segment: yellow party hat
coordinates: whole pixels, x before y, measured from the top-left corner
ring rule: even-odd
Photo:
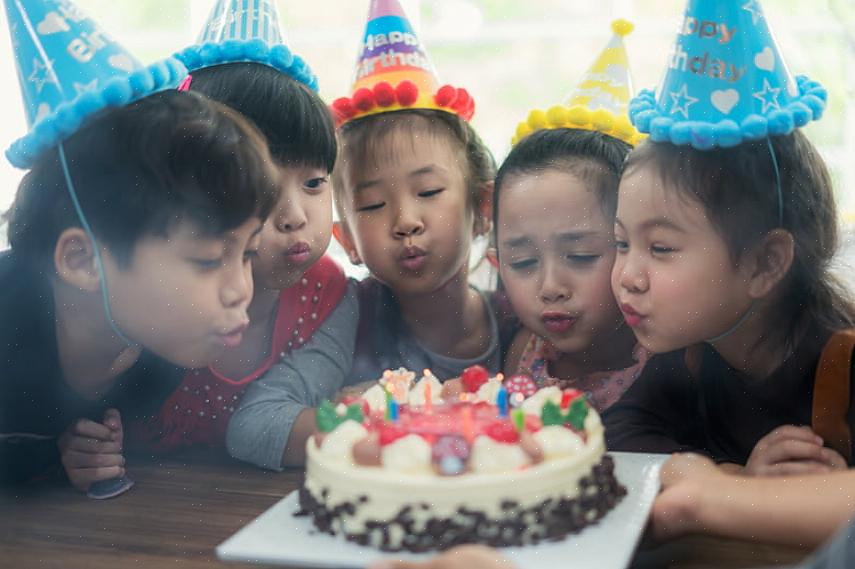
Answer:
[[[545,129],[570,128],[598,131],[626,142],[634,146],[644,138],[631,123],[627,114],[627,107],[633,94],[627,54],[623,38],[633,30],[634,25],[622,18],[613,22],[611,26],[615,35],[583,77],[581,81],[564,104],[555,105],[547,110],[535,109],[530,112],[526,121],[519,124],[512,140],[512,145],[534,131]]]

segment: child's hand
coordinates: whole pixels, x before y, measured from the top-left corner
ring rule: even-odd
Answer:
[[[660,540],[672,539],[699,529],[699,513],[704,492],[717,488],[720,477],[726,476],[711,459],[697,454],[674,454],[662,467],[660,472],[661,490],[653,505],[651,513],[651,529],[654,538]]]
[[[341,389],[336,395],[334,403],[335,405],[350,397],[360,397],[370,388],[378,384],[376,380],[372,380],[348,386]]]
[[[429,560],[421,562],[397,561],[391,561],[383,560],[369,565],[367,569],[513,569],[515,566],[501,556],[497,550],[481,545],[465,545],[453,548]]]
[[[68,428],[60,437],[58,443],[60,450],[62,462],[71,483],[77,489],[85,492],[93,482],[120,477],[125,474],[122,452],[123,431],[119,412],[115,409],[108,409],[104,415],[103,424],[86,419],[79,419]]]
[[[823,441],[811,428],[786,425],[777,428],[761,439],[754,448],[745,466],[744,472],[749,475],[772,476],[824,473],[834,469],[843,469],[847,467],[845,459],[836,451],[823,447]]]

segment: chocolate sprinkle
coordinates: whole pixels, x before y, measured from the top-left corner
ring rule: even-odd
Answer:
[[[405,506],[390,520],[366,521],[364,533],[345,533],[346,539],[361,545],[373,545],[384,551],[409,551],[415,553],[447,549],[460,544],[479,543],[496,547],[529,545],[545,541],[557,541],[598,521],[626,495],[626,489],[615,479],[613,459],[605,455],[601,462],[593,468],[590,474],[579,481],[579,495],[574,499],[546,500],[534,506],[523,509],[517,501],[505,500],[500,503],[503,515],[500,519],[489,519],[484,513],[462,506],[449,518],[433,518],[428,520],[422,529],[417,530],[412,514],[413,506]],[[366,496],[360,496],[358,504],[345,502],[331,509],[316,499],[303,485],[299,494],[301,514],[311,516],[317,528],[323,532],[333,535],[343,526],[342,517],[354,515],[360,505],[367,502]],[[325,488],[321,494],[324,500],[329,493]],[[391,537],[401,535],[405,536],[396,542]]]

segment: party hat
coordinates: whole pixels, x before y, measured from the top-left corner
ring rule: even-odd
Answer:
[[[281,30],[277,9],[273,0],[217,0],[195,45],[187,48],[175,55],[192,72],[200,69],[229,63],[252,62],[270,66],[294,78],[317,92],[317,78],[302,58],[294,54],[284,43],[284,36]]]
[[[612,23],[614,36],[583,77],[565,104],[556,105],[545,111],[538,109],[531,111],[526,121],[519,124],[512,140],[513,145],[533,131],[545,129],[570,128],[598,131],[624,141],[634,146],[644,138],[631,124],[627,115],[627,107],[632,95],[632,86],[627,54],[623,38],[633,30],[633,25],[625,20],[617,20]]]
[[[641,132],[649,133],[652,140],[692,146],[700,150],[737,145],[744,141],[791,133],[794,129],[822,116],[828,95],[821,85],[804,77],[793,77],[786,66],[758,0],[689,0],[664,78],[657,93],[644,90],[630,104],[629,113],[632,121]]]
[[[76,131],[87,117],[107,107],[123,106],[158,91],[173,88],[187,75],[185,67],[173,58],[145,67],[69,0],[5,0],[5,4],[30,133],[13,143],[5,155],[14,166],[25,168],[31,167],[41,153],[60,142]]]
[[[408,109],[436,109],[459,115],[466,120],[471,119],[475,108],[474,101],[466,90],[448,85],[441,86],[430,60],[398,1],[394,0],[371,0],[367,24],[357,63],[356,73],[351,97],[342,97],[333,102],[332,107],[338,126],[359,117],[386,112]]]

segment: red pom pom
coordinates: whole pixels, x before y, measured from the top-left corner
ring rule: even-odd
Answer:
[[[489,373],[485,368],[479,365],[476,365],[465,369],[461,376],[461,381],[466,392],[471,393],[477,392],[479,388],[489,380]]]
[[[496,420],[488,424],[484,430],[485,434],[497,442],[506,443],[515,443],[519,442],[519,434],[512,422]]]
[[[392,105],[396,102],[396,93],[392,86],[387,82],[380,82],[374,86],[373,91],[374,97],[377,103],[381,107],[388,107]]]
[[[407,107],[415,104],[418,98],[418,86],[414,83],[408,80],[405,80],[398,84],[395,90],[396,92],[398,103],[402,106]]]
[[[354,93],[352,98],[353,104],[358,110],[365,112],[371,110],[375,105],[375,100],[372,91],[366,88],[360,88]]]
[[[440,107],[450,107],[454,102],[457,96],[457,91],[452,85],[445,85],[436,92],[435,101]]]
[[[503,384],[509,395],[519,393],[528,398],[535,394],[537,390],[537,386],[534,380],[530,377],[526,375],[515,375],[505,379]]]
[[[395,424],[385,423],[379,427],[379,440],[381,447],[390,444],[403,437],[409,434],[407,431]]]
[[[474,116],[475,110],[475,104],[474,99],[470,98],[469,103],[464,111],[460,112],[460,115],[464,120],[469,121]]]
[[[343,119],[350,118],[356,114],[356,110],[353,106],[351,99],[346,97],[342,97],[335,100],[332,104],[333,112],[339,117]]]
[[[456,110],[461,113],[464,112],[472,100],[468,92],[465,89],[461,88],[457,90],[456,97],[452,106]]]

